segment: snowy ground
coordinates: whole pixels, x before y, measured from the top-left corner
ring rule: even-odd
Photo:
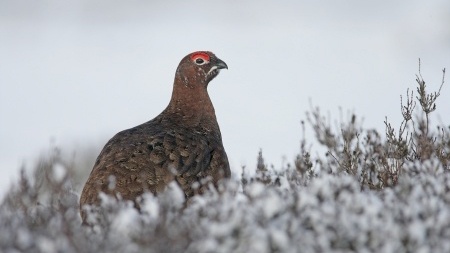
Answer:
[[[78,193],[72,190],[70,176],[64,174],[63,168],[58,167],[48,179],[52,190],[46,193],[35,179],[27,181],[24,176],[21,182],[22,186],[10,191],[0,210],[0,252],[7,252],[306,252],[450,252],[450,174],[444,173],[439,175],[424,173],[415,176],[403,175],[396,186],[378,191],[363,189],[357,178],[344,173],[333,175],[324,173],[315,177],[303,176],[289,169],[277,174],[271,173],[267,180],[244,177],[246,181],[233,180],[224,184],[217,190],[213,189],[203,196],[196,196],[185,208],[183,195],[177,185],[171,185],[165,193],[158,198],[148,195],[143,197],[141,214],[128,203],[117,202],[104,197],[104,214],[97,217],[101,221],[92,228],[82,227],[78,211]]]

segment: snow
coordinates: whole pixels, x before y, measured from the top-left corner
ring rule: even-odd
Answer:
[[[275,248],[281,251],[285,251],[289,248],[287,247],[289,244],[289,239],[286,233],[286,232],[274,229],[275,230],[270,231],[270,235],[271,243],[273,246]]]
[[[141,212],[145,214],[151,219],[156,219],[159,215],[159,204],[156,198],[151,194],[145,194],[143,197],[143,201],[141,205]]]
[[[38,248],[40,252],[52,253],[57,252],[56,245],[53,241],[48,238],[42,237],[41,237],[37,239]]]
[[[167,197],[168,198],[171,200],[174,206],[180,207],[184,204],[185,198],[184,192],[182,190],[177,183],[173,181],[168,186],[166,191]]]
[[[266,219],[270,219],[280,212],[283,208],[284,204],[283,198],[282,200],[277,194],[273,192],[269,192],[268,196],[265,197],[264,205],[262,206],[262,210]]]
[[[70,188],[61,188],[59,192],[50,193],[49,203],[35,203],[33,196],[40,193],[32,186],[26,192],[17,188],[9,192],[8,197],[0,207],[0,252],[36,251],[41,252],[350,252],[450,252],[450,198],[447,193],[450,177],[448,173],[436,175],[424,173],[419,176],[404,175],[396,186],[377,191],[362,190],[356,177],[344,174],[331,175],[326,173],[305,180],[299,175],[291,174],[298,178],[286,177],[285,174],[271,174],[269,184],[252,179],[242,188],[237,179],[222,183],[217,190],[213,188],[201,196],[196,196],[186,204],[184,196],[177,184],[170,184],[165,192],[157,196],[147,193],[139,200],[140,210],[135,209],[133,204],[101,194],[102,212],[96,213],[94,208],[88,217],[90,221],[98,223],[92,227],[82,227],[78,211],[78,202],[73,200],[76,195]],[[271,182],[283,182],[278,185]]]
[[[61,182],[64,178],[67,172],[65,167],[61,164],[59,163],[55,163],[53,166],[53,171],[52,169],[53,175],[52,174],[53,178],[56,182]]]
[[[26,249],[32,245],[32,237],[28,230],[25,228],[20,228],[17,232],[17,236],[16,240],[17,244],[20,249]]]
[[[247,191],[250,197],[258,197],[264,192],[265,188],[264,184],[263,184],[259,182],[256,182],[249,186],[247,190]]]

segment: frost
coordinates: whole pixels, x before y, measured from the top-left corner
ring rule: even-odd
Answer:
[[[289,241],[289,239],[286,233],[286,232],[274,229],[270,233],[271,242],[276,249],[283,251],[288,249]]]
[[[279,180],[280,186],[279,184],[280,189],[288,190],[290,189],[290,185],[287,177],[283,176],[281,176],[280,178],[279,176]]]
[[[17,232],[17,244],[20,249],[26,249],[32,245],[32,237],[30,233],[24,228],[20,228]]]
[[[450,174],[411,176],[404,175],[394,187],[376,191],[361,189],[359,180],[352,176],[323,174],[305,181],[298,175],[286,173],[282,174],[270,174],[266,183],[251,178],[242,188],[238,180],[221,183],[218,187],[186,201],[183,193],[176,183],[170,184],[166,191],[156,196],[146,193],[136,203],[141,209],[134,208],[135,204],[101,194],[101,208],[86,206],[89,222],[95,224],[91,227],[83,227],[79,216],[77,196],[70,187],[61,187],[71,178],[65,177],[53,186],[55,190],[43,203],[33,182],[24,182],[22,187],[10,191],[0,208],[0,252],[197,252],[374,252],[450,252],[450,197],[447,192],[450,184]]]
[[[137,209],[134,208],[132,203],[127,201],[127,205],[118,212],[114,219],[112,223],[112,229],[124,235],[124,236],[137,231],[135,230],[139,227],[137,223],[139,218]]]
[[[185,197],[183,190],[180,187],[177,183],[173,181],[167,187],[164,193],[163,194],[163,198],[170,202],[170,205],[172,205],[179,208],[180,207],[184,205]]]
[[[264,212],[265,218],[269,219],[273,217],[276,214],[281,211],[282,207],[283,209],[284,202],[279,196],[274,193],[269,193],[264,202],[264,204],[262,208],[263,212]]]
[[[265,185],[259,182],[255,182],[248,187],[247,191],[249,195],[249,196],[253,197],[257,197],[261,195],[264,191],[266,187]]]
[[[149,218],[154,219],[156,219],[159,215],[159,204],[156,198],[151,194],[145,194],[143,197],[143,201],[141,205],[141,212],[147,214]]]
[[[40,252],[44,252],[49,253],[58,252],[55,244],[53,241],[47,238],[43,237],[37,239],[38,248]]]
[[[52,169],[53,175],[52,173],[53,179],[57,182],[61,182],[64,178],[65,177],[67,172],[65,167],[61,164],[59,163],[55,163],[53,166],[53,171]]]

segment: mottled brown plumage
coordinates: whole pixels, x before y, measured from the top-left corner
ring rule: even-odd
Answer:
[[[222,178],[230,177],[230,170],[228,160],[222,142],[221,134],[212,103],[207,92],[208,83],[218,75],[220,69],[227,68],[226,64],[210,52],[195,52],[183,58],[176,71],[171,100],[166,109],[154,119],[135,127],[120,132],[110,139],[101,152],[85,185],[80,198],[80,205],[82,218],[85,222],[86,216],[83,210],[83,205],[95,205],[99,203],[99,193],[103,192],[127,200],[133,200],[145,192],[151,192],[155,194],[162,191],[171,181],[175,180],[188,198],[194,195],[196,191],[202,191],[202,186],[198,189],[191,186],[202,179],[209,178],[216,184]]]

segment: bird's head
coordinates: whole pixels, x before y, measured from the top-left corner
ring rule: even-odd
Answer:
[[[204,51],[198,51],[190,54],[183,58],[178,66],[176,74],[180,81],[181,81],[187,86],[191,86],[197,84],[202,84],[206,87],[208,83],[218,75],[221,69],[228,68],[226,63],[215,56],[212,52]]]

